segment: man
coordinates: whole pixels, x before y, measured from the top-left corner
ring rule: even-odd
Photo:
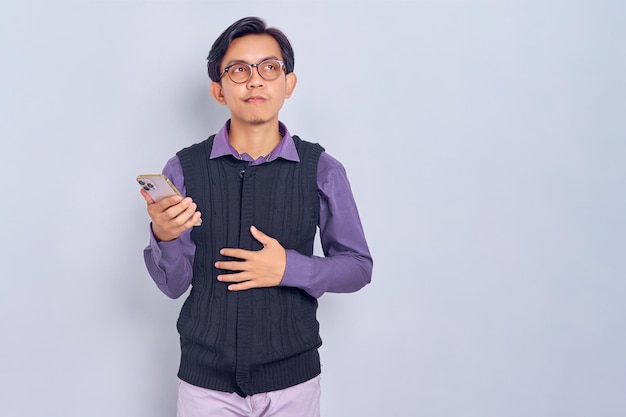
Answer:
[[[159,288],[168,296],[177,299],[191,287],[177,323],[181,341],[181,354],[178,417],[215,416],[319,416],[320,338],[316,316],[317,300],[324,292],[354,292],[371,281],[372,261],[344,168],[320,146],[291,135],[279,118],[279,112],[285,100],[291,96],[297,83],[292,46],[284,34],[257,18],[243,18],[227,28],[214,43],[208,57],[211,94],[218,103],[229,106],[230,118],[219,132],[200,143],[182,150],[169,160],[163,170],[185,197],[170,197],[155,203],[143,189],[151,221],[151,242],[143,253],[148,271]],[[318,226],[325,257],[313,256],[313,242]]]

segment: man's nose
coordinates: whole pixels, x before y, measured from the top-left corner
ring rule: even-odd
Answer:
[[[251,68],[251,75],[249,80],[248,81],[248,87],[251,88],[256,88],[264,86],[265,81],[260,75],[258,66],[255,66]]]

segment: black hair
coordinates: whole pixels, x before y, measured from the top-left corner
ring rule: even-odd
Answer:
[[[273,37],[277,42],[281,50],[282,57],[285,65],[285,72],[289,73],[293,72],[294,66],[294,53],[290,42],[284,33],[276,28],[268,28],[263,20],[257,17],[246,17],[237,21],[227,28],[214,42],[207,58],[208,73],[211,80],[217,82],[220,78],[220,64],[228,48],[233,40],[251,34],[267,34]]]

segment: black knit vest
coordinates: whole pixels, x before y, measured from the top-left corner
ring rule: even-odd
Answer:
[[[177,325],[181,340],[181,361],[178,377],[193,385],[226,392],[235,392],[242,396],[283,389],[306,381],[320,374],[319,348],[321,344],[316,316],[317,300],[304,291],[293,287],[260,288],[236,292],[227,291],[227,283],[217,282],[217,274],[228,272],[214,268],[215,261],[226,259],[218,253],[223,247],[261,250],[262,245],[252,237],[249,229],[252,224],[266,234],[277,239],[284,247],[309,256],[313,254],[313,245],[319,213],[319,197],[317,185],[317,166],[323,147],[293,137],[300,159],[299,163],[278,158],[271,162],[253,166],[230,155],[209,160],[214,135],[205,141],[182,150],[178,154],[183,170],[187,194],[196,202],[203,219],[202,225],[193,229],[191,235],[196,247],[191,291],[181,310]]]

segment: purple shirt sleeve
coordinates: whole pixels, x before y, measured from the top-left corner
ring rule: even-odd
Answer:
[[[325,257],[313,256],[309,257],[292,250],[287,250],[287,264],[281,285],[297,287],[303,289],[316,298],[326,292],[345,293],[357,291],[370,282],[372,271],[372,259],[366,241],[357,208],[344,167],[336,160],[325,152],[321,154],[318,166],[318,188],[320,192],[320,218],[319,223],[321,244]]]
[[[372,271],[372,259],[366,241],[357,208],[345,170],[341,164],[323,151],[318,166],[318,186],[320,193],[320,239],[325,257],[303,255],[294,250],[286,250],[287,263],[281,286],[297,287],[317,298],[326,292],[344,293],[357,291],[370,282]],[[150,244],[144,251],[144,258],[149,273],[162,292],[173,298],[178,298],[187,290],[191,282],[195,245],[191,239],[189,230],[172,242],[158,242],[151,233]],[[186,195],[182,168],[177,157],[170,159],[162,171],[169,177],[182,194]]]
[[[161,242],[156,239],[150,226],[150,243],[144,250],[144,259],[148,272],[158,287],[163,293],[172,298],[178,298],[187,291],[191,283],[193,272],[193,263],[195,252],[195,245],[191,239],[191,230],[187,230],[177,239],[167,242]],[[167,162],[162,172],[170,179],[183,196],[186,196],[183,173],[179,159],[175,156]]]

